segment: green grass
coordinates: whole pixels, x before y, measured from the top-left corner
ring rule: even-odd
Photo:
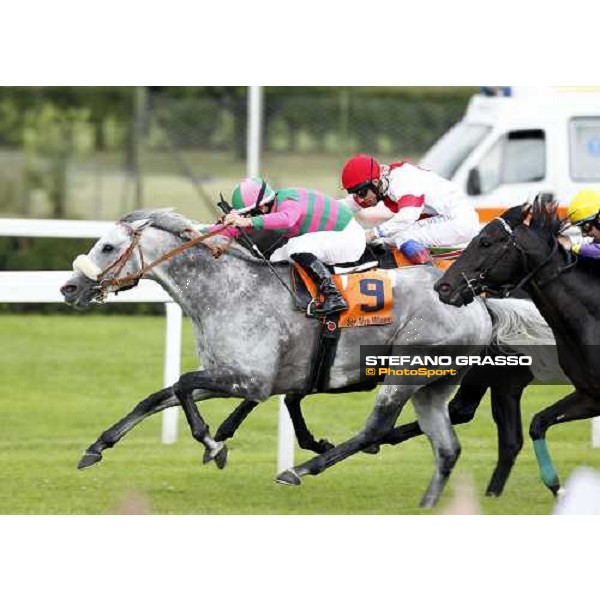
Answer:
[[[202,448],[191,439],[184,419],[180,417],[180,437],[175,445],[160,444],[161,416],[153,416],[137,427],[94,468],[80,472],[75,468],[83,450],[106,428],[130,410],[142,398],[161,387],[165,320],[159,317],[102,316],[100,308],[94,315],[44,316],[0,315],[0,514],[91,514],[115,512],[130,491],[145,496],[153,513],[192,514],[411,514],[423,512],[416,508],[432,472],[432,454],[425,439],[412,440],[400,447],[386,448],[377,456],[357,455],[317,477],[307,478],[299,489],[275,485],[277,402],[272,400],[254,411],[230,445],[229,465],[221,472],[213,465],[201,466]],[[538,479],[531,443],[527,441],[502,499],[481,498],[483,512],[503,514],[549,514],[554,502]],[[344,397],[318,396],[305,400],[306,417],[316,434],[340,442],[359,428],[373,402],[371,393]],[[478,492],[483,492],[496,457],[495,429],[486,399],[474,422],[457,430],[464,450],[454,474],[469,474],[474,478]],[[600,455],[590,447],[590,425],[588,421],[560,426],[549,434],[549,445],[563,479],[579,464],[599,465]],[[532,414],[565,392],[565,388],[530,387],[524,399],[524,423],[529,423]],[[210,400],[199,406],[213,430],[237,401]],[[184,370],[194,369],[193,340],[187,322],[184,339]],[[401,421],[412,419],[412,408],[406,408]],[[451,484],[444,496],[442,506],[451,494]],[[310,455],[298,451],[297,460]]]

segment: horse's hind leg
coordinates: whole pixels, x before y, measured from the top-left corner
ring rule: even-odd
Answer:
[[[463,424],[470,422],[473,418],[488,388],[488,385],[475,382],[470,380],[469,376],[473,373],[485,367],[474,367],[469,370],[465,376],[457,392],[448,405],[449,414],[452,425]],[[381,444],[397,445],[409,439],[419,436],[423,434],[418,421],[396,427],[382,439]],[[480,375],[476,375],[479,381]]]
[[[460,445],[450,421],[446,400],[454,386],[442,385],[421,389],[413,396],[412,400],[418,419],[420,427],[430,440],[434,453],[436,465],[434,475],[420,504],[421,507],[428,508],[435,506],[450,476],[452,470],[460,454]]]
[[[102,453],[105,449],[113,447],[122,437],[136,425],[148,416],[169,407],[174,406],[179,404],[172,387],[168,387],[149,396],[138,404],[129,414],[101,434],[99,438],[86,450],[78,465],[79,470],[92,466],[102,459]]]
[[[600,405],[597,400],[577,390],[570,394],[534,416],[530,428],[530,435],[533,441],[534,450],[539,467],[542,480],[555,496],[560,491],[560,481],[546,445],[545,435],[548,428],[556,424],[600,416]]]
[[[532,381],[533,376],[527,367],[513,367],[503,378],[502,382],[496,381],[491,387],[491,400],[492,414],[497,428],[498,440],[498,461],[488,485],[486,492],[486,496],[500,496],[523,444],[523,436],[521,416],[521,398],[524,388]]]
[[[378,391],[375,405],[362,431],[348,440],[318,456],[298,466],[280,473],[276,479],[277,483],[300,485],[302,476],[309,475],[316,475],[341,461],[378,441],[392,429],[404,405],[416,388],[416,386],[383,385]]]

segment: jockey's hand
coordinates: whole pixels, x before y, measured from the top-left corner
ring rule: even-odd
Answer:
[[[225,216],[224,222],[223,220],[224,225],[233,225],[231,226],[246,228],[251,227],[252,223],[251,219],[234,213],[230,213]]]
[[[183,229],[182,229],[180,233],[181,236],[186,239],[191,240],[196,238],[200,236],[200,234],[197,230],[192,227],[187,227]]]
[[[572,250],[576,252],[575,246],[580,246],[580,244],[574,244],[571,239],[567,236],[566,235],[564,236],[559,236],[558,238],[558,242],[567,250]]]

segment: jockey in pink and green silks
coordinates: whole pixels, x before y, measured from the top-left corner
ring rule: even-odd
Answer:
[[[234,211],[225,217],[224,224],[233,226],[224,231],[225,235],[236,237],[240,234],[239,228],[248,232],[254,230],[271,230],[281,233],[289,241],[271,255],[270,261],[290,260],[302,266],[315,282],[324,298],[323,302],[311,312],[316,315],[324,315],[344,311],[348,306],[330,277],[330,273],[325,265],[357,261],[363,254],[366,243],[364,230],[354,219],[350,210],[336,200],[318,191],[304,188],[288,188],[275,191],[262,178],[255,177],[246,179],[235,187],[231,200]]]

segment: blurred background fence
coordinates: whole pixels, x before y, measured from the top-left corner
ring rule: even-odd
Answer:
[[[236,182],[246,175],[247,86],[229,87],[83,87],[0,88],[0,216],[112,220],[140,206],[171,207],[198,221],[210,221],[218,214],[214,204],[220,191],[228,196]],[[264,87],[263,92],[263,129],[261,171],[275,186],[300,185],[318,188],[332,195],[340,195],[339,170],[348,156],[357,151],[372,152],[382,159],[418,159],[433,142],[462,116],[469,98],[477,88]],[[0,269],[64,269],[80,247],[51,240],[25,240],[0,238]]]

